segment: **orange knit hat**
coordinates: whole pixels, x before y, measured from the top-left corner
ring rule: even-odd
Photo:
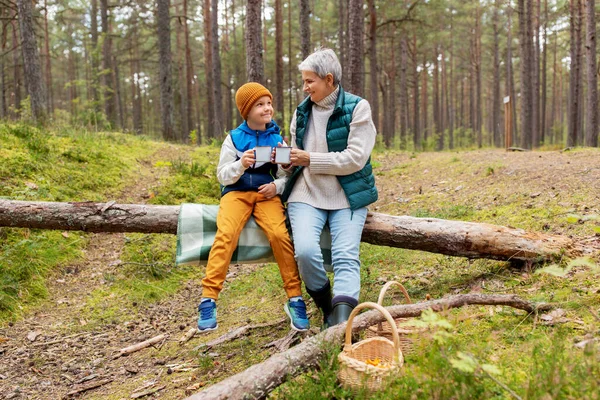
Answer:
[[[260,97],[264,96],[268,96],[273,99],[271,92],[265,87],[259,83],[255,82],[250,82],[243,85],[237,90],[236,95],[236,104],[239,111],[243,119],[246,120],[249,113],[253,105]]]

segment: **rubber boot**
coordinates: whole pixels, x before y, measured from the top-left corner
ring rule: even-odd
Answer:
[[[328,326],[333,326],[347,321],[352,311],[358,303],[359,301],[349,296],[340,295],[333,297],[332,304],[332,311],[329,317],[328,322]]]
[[[322,330],[327,329],[327,321],[332,310],[332,303],[331,286],[329,281],[320,289],[313,291],[307,288],[307,292],[311,297],[314,301],[318,308],[322,310],[323,316],[323,323]]]

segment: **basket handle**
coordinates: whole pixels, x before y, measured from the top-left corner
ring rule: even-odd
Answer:
[[[379,295],[377,303],[382,306],[383,302],[384,296],[389,288],[389,287],[393,285],[397,285],[400,289],[404,296],[408,304],[412,304],[412,302],[410,298],[408,293],[405,288],[402,284],[396,281],[388,281],[382,288]]]
[[[375,309],[382,313],[387,320],[391,327],[394,346],[397,352],[401,351],[399,345],[399,335],[396,326],[392,317],[388,311],[382,306],[376,303],[370,302],[365,302],[358,305],[351,313],[347,322],[345,336],[344,352],[349,352],[352,345],[351,341],[353,320],[360,310],[367,308]]]

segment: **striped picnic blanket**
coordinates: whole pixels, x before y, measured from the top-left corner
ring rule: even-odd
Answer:
[[[219,205],[210,205],[183,203],[181,207],[178,219],[176,265],[205,265],[217,231],[216,221]],[[231,263],[258,263],[274,261],[272,250],[268,240],[262,229],[258,226],[252,216],[243,229],[239,239],[237,247],[233,254]],[[331,263],[331,239],[328,227],[326,227],[321,236],[321,246],[324,262],[328,268]]]

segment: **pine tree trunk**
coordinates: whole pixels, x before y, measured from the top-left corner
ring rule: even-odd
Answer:
[[[421,134],[420,123],[421,116],[420,115],[419,83],[419,79],[417,43],[417,39],[416,35],[413,35],[413,55],[412,59],[413,63],[413,78],[414,82],[413,89],[413,115],[414,119],[413,136],[413,144],[415,148],[420,141]],[[424,70],[423,73],[427,73]]]
[[[140,84],[139,65],[138,60],[139,56],[138,51],[138,37],[137,14],[134,14],[134,18],[132,18],[131,47],[131,60],[130,67],[132,79],[131,82],[132,110],[132,117],[133,131],[137,134],[142,134],[143,130],[142,110]]]
[[[539,8],[540,0],[529,0],[533,2],[533,13],[532,24],[533,38],[532,42],[533,48],[533,64],[532,77],[533,75],[532,88],[532,98],[533,102],[532,113],[532,129],[531,138],[532,148],[536,148],[539,147],[539,140],[540,94],[540,56],[539,33],[539,29],[540,25],[539,20]]]
[[[569,113],[568,124],[569,124],[567,140],[567,147],[576,146],[581,135],[580,118],[579,112],[580,110],[580,104],[581,54],[581,22],[580,18],[581,14],[581,0],[571,0],[570,9],[571,15],[570,20],[571,24],[570,29],[571,34],[570,49],[571,60],[570,75]]]
[[[288,107],[289,121],[291,122],[293,116],[294,110],[293,94],[295,86],[292,76],[292,70],[294,67],[292,60],[293,60],[292,54],[292,0],[288,0],[288,17],[287,21],[288,29],[288,53],[287,55],[289,60],[288,65],[288,77],[287,77],[289,89],[288,94]]]
[[[213,79],[210,85],[212,88],[212,98],[213,104],[212,124],[213,137],[218,138],[224,138],[223,117],[223,99],[221,87],[222,83],[222,79],[221,60],[219,48],[219,34],[218,30],[219,24],[219,13],[218,4],[219,0],[211,0],[211,30],[210,43],[212,46],[211,52],[212,58],[212,75]]]
[[[2,29],[2,33],[0,39],[1,46],[0,67],[0,119],[5,119],[8,117],[7,112],[6,85],[5,76],[6,78],[5,69],[7,35],[8,28],[7,30],[8,23],[5,18],[7,18],[6,8],[2,7],[0,10],[0,17],[2,17],[1,25]]]
[[[547,116],[547,64],[548,42],[547,37],[548,15],[548,7],[547,0],[544,0],[544,16],[543,43],[542,72],[541,97],[541,113],[539,135],[540,133],[540,141],[543,145],[547,140],[547,129],[548,125]]]
[[[186,108],[185,118],[187,118],[187,126],[188,130],[183,132],[187,137],[194,128],[193,117],[193,89],[192,85],[193,79],[191,52],[189,37],[188,16],[188,0],[183,0],[183,24],[184,32],[185,54],[185,83],[186,97],[185,102],[187,109]],[[198,141],[200,142],[201,139],[198,133]]]
[[[531,148],[531,143],[533,123],[533,66],[532,53],[533,47],[531,43],[532,37],[531,23],[532,13],[532,0],[518,0],[519,28],[519,43],[521,59],[520,65],[521,69],[521,147],[526,148]]]
[[[450,100],[449,105],[449,128],[448,135],[449,149],[454,149],[454,135],[455,113],[455,98],[454,65],[454,57],[453,53],[454,49],[453,24],[453,13],[454,9],[452,6],[450,9],[451,12],[450,17],[450,47],[449,51],[450,59],[450,83],[449,96]]]
[[[104,105],[104,109],[107,119],[113,128],[116,126],[116,115],[113,85],[114,79],[113,75],[114,73],[112,63],[112,39],[110,33],[110,25],[108,13],[108,0],[100,0],[101,12],[101,21],[103,41],[103,47],[102,51],[103,57],[103,67]]]
[[[301,39],[300,48],[302,60],[309,56],[311,52],[311,40],[310,17],[311,12],[309,0],[300,0],[299,9],[300,38]]]
[[[38,123],[45,123],[47,116],[46,89],[44,85],[43,77],[38,47],[34,29],[33,10],[32,2],[29,0],[17,0],[20,30],[22,41],[21,46],[23,58],[24,71],[26,76],[26,81],[27,91],[30,97],[31,110],[34,118]]]
[[[476,96],[476,114],[475,118],[476,124],[475,129],[477,133],[477,144],[480,149],[483,144],[482,119],[482,85],[481,40],[481,22],[480,5],[478,0],[476,9],[475,38],[475,74]]]
[[[171,67],[171,38],[169,0],[157,0],[157,21],[159,49],[159,75],[160,97],[161,116],[162,126],[162,135],[164,140],[171,141],[175,140],[175,136],[173,126],[173,93]]]
[[[178,131],[177,136],[182,143],[188,142],[188,135],[190,130],[188,124],[187,111],[187,105],[186,70],[185,50],[182,37],[184,29],[183,26],[185,19],[180,16],[183,15],[183,3],[180,3],[176,8],[176,14],[181,15],[177,18],[176,29],[176,43],[177,59],[178,81],[178,87],[179,91],[177,96],[178,100],[177,104],[178,108]]]
[[[587,120],[585,132],[585,145],[592,147],[598,146],[598,115],[599,111],[598,106],[598,75],[596,57],[597,57],[595,13],[595,0],[586,0],[587,9],[586,18],[586,31],[587,35],[586,40],[587,76],[587,110],[585,114],[587,115]]]
[[[114,77],[115,97],[118,114],[119,128],[122,129],[124,128],[124,121],[123,100],[121,94],[121,85],[119,73],[119,67],[118,60],[116,56],[114,56],[112,61],[114,66]]]
[[[51,115],[54,110],[53,92],[52,85],[52,79],[51,60],[49,40],[48,21],[48,9],[47,0],[44,0],[44,8],[45,12],[44,17],[44,33],[46,65],[46,77],[47,99],[48,111]]]
[[[345,10],[347,7],[348,0],[338,0],[338,52],[337,54],[341,64],[343,73],[342,74],[342,86],[346,88],[346,70],[347,72],[346,57],[345,44],[347,40],[346,34],[345,15]],[[384,105],[384,110],[386,109]]]
[[[98,90],[99,86],[98,75],[99,62],[98,55],[98,25],[97,21],[98,15],[98,6],[97,4],[98,0],[91,0],[90,25],[91,49],[91,58],[90,56],[91,64],[91,98],[95,112],[99,110],[99,101]]]
[[[440,134],[438,140],[437,146],[437,150],[440,151],[444,149],[445,133],[447,117],[447,84],[446,69],[445,54],[443,46],[440,47],[441,65],[441,78],[440,113]]]
[[[428,94],[427,90],[428,84],[428,72],[426,51],[423,51],[423,56],[422,93],[422,122],[423,131],[422,138],[419,142],[415,143],[415,149],[420,149],[422,141],[427,141],[428,137]]]
[[[369,8],[369,14],[370,18],[369,29],[369,40],[370,48],[369,46],[370,69],[370,97],[369,101],[371,106],[373,121],[375,125],[376,131],[379,131],[379,104],[377,84],[378,76],[377,45],[377,17],[375,4],[375,0],[368,0]]]
[[[275,76],[275,94],[274,103],[276,119],[279,126],[283,127],[285,122],[284,91],[283,82],[284,78],[283,53],[283,13],[282,0],[275,0],[275,31],[276,29],[275,38],[276,42],[275,51],[275,65],[276,69]]]
[[[493,83],[492,106],[492,133],[494,146],[499,147],[501,146],[502,142],[500,135],[500,115],[501,109],[500,78],[500,66],[499,43],[499,30],[498,26],[499,10],[500,5],[498,0],[495,1],[493,16],[493,69]]]
[[[402,31],[400,41],[400,83],[399,81],[400,89],[399,107],[400,115],[400,140],[402,147],[407,145],[408,115],[408,88],[407,80],[408,76],[407,69],[408,60],[407,51],[408,43],[404,32]]]
[[[550,143],[555,143],[554,133],[555,129],[556,120],[556,116],[558,112],[558,107],[559,103],[557,99],[559,95],[557,81],[557,72],[558,68],[557,61],[557,32],[554,32],[553,60],[552,87],[552,95],[551,110],[549,128]]]
[[[216,107],[213,88],[215,81],[213,64],[214,58],[212,53],[213,51],[213,40],[211,8],[211,0],[204,0],[203,5],[204,29],[205,38],[204,43],[204,65],[206,80],[204,97],[206,102],[207,119],[206,132],[207,138],[213,138],[217,136],[214,128],[215,109]]]
[[[349,45],[350,49],[348,71],[349,80],[348,78],[349,92],[350,92],[363,98],[364,76],[364,44],[363,40],[364,32],[364,19],[363,8],[364,0],[349,0],[348,4],[349,20]]]
[[[435,139],[439,132],[440,119],[439,114],[440,114],[439,85],[439,72],[438,51],[438,47],[435,43],[433,53],[433,76],[432,87],[433,91],[432,96],[432,137]]]
[[[22,102],[21,91],[22,93],[21,87],[22,85],[19,55],[18,46],[19,48],[17,21],[17,13],[15,10],[13,18],[15,18],[11,21],[12,25],[12,45],[14,50],[12,51],[13,55],[13,80],[14,102],[13,104],[14,108],[14,119],[19,119],[19,112],[21,108],[21,100]]]
[[[262,32],[261,6],[262,0],[248,0],[246,11],[246,35],[245,39],[246,45],[246,59],[247,81],[264,83],[264,72],[262,44],[261,34]]]

